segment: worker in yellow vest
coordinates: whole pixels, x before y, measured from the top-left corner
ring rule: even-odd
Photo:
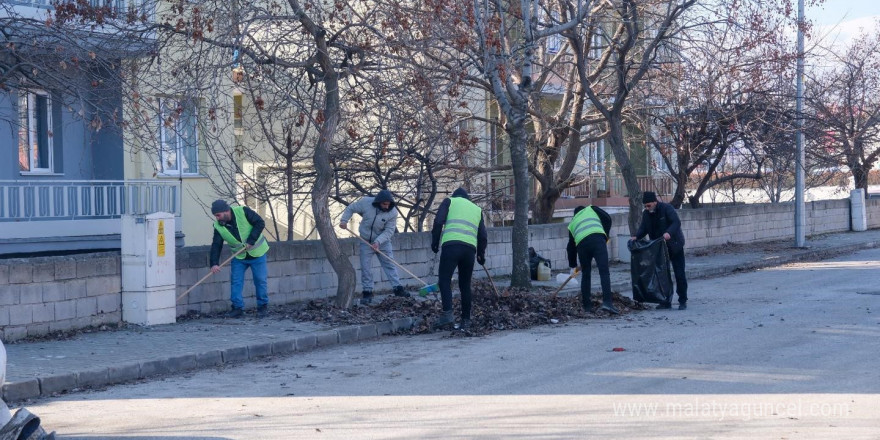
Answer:
[[[485,265],[485,252],[487,245],[487,232],[483,221],[481,208],[471,202],[465,189],[459,188],[440,204],[432,227],[432,251],[436,254],[442,248],[438,274],[438,283],[441,294],[443,312],[433,325],[434,328],[443,328],[455,323],[452,308],[451,278],[457,267],[461,299],[461,320],[459,328],[465,331],[470,328],[472,300],[471,281],[475,259],[480,265]]]
[[[270,246],[262,233],[266,223],[256,212],[245,206],[230,207],[225,200],[215,200],[212,205],[211,210],[215,217],[213,239],[210,254],[211,272],[216,273],[220,271],[219,263],[223,242],[229,243],[232,253],[239,252],[243,247],[248,249],[231,260],[231,297],[232,309],[225,315],[233,319],[243,316],[244,303],[242,294],[245,274],[247,267],[251,270],[256,291],[257,317],[261,318],[267,316],[269,299],[267,289],[267,281],[268,275],[266,254]]]
[[[582,273],[581,286],[581,298],[583,310],[595,314],[591,300],[591,271],[592,261],[595,260],[599,274],[603,297],[601,309],[613,314],[619,314],[619,310],[614,308],[610,283],[610,275],[607,245],[608,237],[612,223],[610,215],[605,211],[595,206],[579,206],[574,209],[574,216],[568,227],[569,233],[569,241],[567,247],[567,254],[570,268],[573,272],[580,269]]]

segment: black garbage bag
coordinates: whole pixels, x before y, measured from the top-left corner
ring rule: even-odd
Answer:
[[[631,241],[627,244],[631,254],[631,270],[633,299],[638,302],[665,304],[670,303],[673,292],[672,278],[670,272],[670,264],[667,246],[665,241],[662,237],[651,241]]]
[[[543,257],[536,253],[533,247],[528,247],[529,256],[530,276],[532,280],[538,280],[538,268],[540,264],[545,263],[548,268],[552,268],[550,260]]]

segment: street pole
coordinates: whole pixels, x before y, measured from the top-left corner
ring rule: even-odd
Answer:
[[[803,127],[804,123],[803,113],[804,87],[803,81],[804,75],[804,37],[803,28],[805,19],[804,14],[804,0],[798,0],[797,38],[796,107],[796,155],[795,210],[795,246],[800,248],[805,246],[805,212],[804,189],[805,184],[804,165],[805,160]]]

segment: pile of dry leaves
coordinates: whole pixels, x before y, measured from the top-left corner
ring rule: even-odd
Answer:
[[[561,323],[576,319],[591,319],[609,317],[605,311],[590,313],[583,311],[578,296],[553,297],[552,290],[539,288],[527,289],[500,288],[497,296],[487,280],[475,280],[472,285],[473,296],[472,325],[468,335],[484,335],[495,331],[526,328],[552,323]],[[415,334],[432,332],[431,324],[441,311],[439,298],[430,297],[426,300],[421,298],[399,298],[388,295],[383,301],[368,307],[361,306],[344,309],[335,306],[332,299],[310,301],[305,304],[273,307],[270,317],[276,319],[285,319],[320,322],[332,325],[348,325],[387,321],[404,317],[420,318],[420,322],[408,332]],[[624,314],[647,307],[615,293],[614,298],[615,306]],[[460,315],[460,299],[455,296],[453,309],[456,315]],[[600,297],[594,293],[593,302],[596,308],[600,303]],[[453,335],[462,333],[453,331]]]

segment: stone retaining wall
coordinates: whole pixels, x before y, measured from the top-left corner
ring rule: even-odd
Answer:
[[[53,332],[119,322],[121,318],[121,266],[119,253],[107,252],[66,256],[0,260],[0,337],[6,342]],[[793,237],[793,203],[748,205],[680,211],[689,251],[727,243],[744,243]],[[276,304],[335,296],[336,278],[319,241],[274,242],[268,254],[270,299]],[[430,251],[430,233],[397,234],[394,239],[394,258],[419,277],[430,283],[436,281],[437,256]],[[177,311],[180,316],[192,310],[206,313],[222,311],[228,309],[229,271],[228,266],[178,302]],[[849,199],[810,202],[806,204],[806,235],[812,235],[850,230]],[[541,255],[550,259],[555,270],[567,268],[566,248],[567,236],[566,223],[529,226],[529,243]],[[208,246],[176,249],[178,292],[182,292],[208,272]],[[511,265],[511,228],[490,228],[486,265],[494,276],[509,274]],[[618,258],[618,246],[630,235],[624,214],[615,214],[609,247],[612,258]],[[866,202],[868,228],[880,228],[880,200],[869,198]],[[341,239],[341,246],[358,272],[357,239]],[[378,290],[391,288],[375,258],[372,267]],[[246,306],[254,305],[254,289],[248,272],[245,287]],[[421,282],[399,270],[403,283],[416,289]],[[479,266],[474,276],[484,276]]]
[[[31,336],[39,336],[53,332],[119,322],[121,318],[121,280],[120,257],[118,253],[106,252],[90,254],[22,259],[0,260],[0,325],[3,341],[9,342]]]

